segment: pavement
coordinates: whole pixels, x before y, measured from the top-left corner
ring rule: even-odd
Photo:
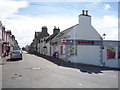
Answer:
[[[7,56],[3,58],[0,57],[0,90],[2,89],[2,65],[4,65],[10,57],[8,56]]]
[[[27,53],[28,52],[23,52],[23,60],[9,61],[5,62],[7,63],[2,66],[2,87],[5,88],[118,88],[118,72],[120,71],[109,69],[96,67],[86,66],[82,65],[78,67],[76,64],[67,64],[55,61],[56,59],[53,60],[53,59],[48,60],[48,59],[39,56]]]
[[[86,68],[87,67],[92,68],[96,68],[102,70],[102,69],[105,70],[116,70],[120,71],[120,68],[114,68],[110,67],[112,68],[108,67],[99,66],[88,64],[79,63],[67,62],[64,60],[57,58],[53,58],[55,57],[48,56],[34,52],[33,53],[29,53],[29,54],[33,54],[39,57],[41,57],[56,64],[60,66],[70,67],[74,68],[78,68],[79,69],[83,67]]]
[[[0,58],[0,65],[2,65],[6,63],[6,62],[10,57],[11,56],[8,56]]]

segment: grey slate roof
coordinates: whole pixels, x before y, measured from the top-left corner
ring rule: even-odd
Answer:
[[[38,40],[44,37],[50,36],[48,35],[50,34],[43,32],[39,32],[37,38],[36,39]]]
[[[46,39],[46,42],[48,42],[52,40],[58,33],[54,33],[56,34],[53,34]]]
[[[78,26],[78,24],[75,25],[61,32],[52,39],[52,41],[54,41],[59,40],[63,38],[72,30],[74,30],[72,29]]]

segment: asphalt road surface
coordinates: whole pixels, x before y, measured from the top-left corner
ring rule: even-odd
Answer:
[[[86,66],[78,69],[78,68],[67,67],[62,65],[58,65],[43,58],[39,57],[35,55],[29,54],[26,52],[24,52],[23,55],[23,60],[11,61],[7,61],[2,67],[2,88],[118,88],[118,71],[114,70],[109,70],[97,69],[97,67],[92,67]],[[90,69],[91,67],[91,71],[90,73]]]

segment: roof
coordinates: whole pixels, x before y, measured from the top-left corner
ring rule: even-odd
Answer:
[[[54,42],[54,40],[58,40],[63,38],[72,30],[74,30],[72,29],[78,26],[78,24],[75,25],[61,32],[52,39]]]
[[[58,36],[58,33],[54,33],[56,34],[53,34],[46,39],[46,42],[48,42],[53,39],[57,34]]]
[[[40,39],[48,36],[50,35],[46,32],[47,33],[41,32],[39,32],[37,38],[35,39]]]

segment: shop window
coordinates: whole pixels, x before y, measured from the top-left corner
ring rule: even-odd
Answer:
[[[111,46],[107,46],[107,59],[115,59],[116,55],[116,51],[115,47]]]
[[[70,55],[74,55],[77,54],[77,49],[75,45],[71,45],[70,48]]]

